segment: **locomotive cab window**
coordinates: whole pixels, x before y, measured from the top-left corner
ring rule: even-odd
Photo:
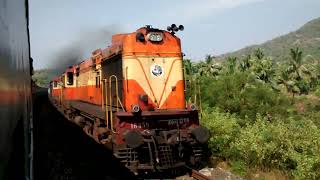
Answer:
[[[56,88],[57,86],[57,81],[54,81],[53,83],[53,87]]]
[[[73,79],[74,74],[72,72],[68,72],[67,75],[67,85],[73,85],[73,81],[74,77]]]

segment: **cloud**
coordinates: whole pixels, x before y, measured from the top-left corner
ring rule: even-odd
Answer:
[[[204,0],[200,1],[192,0],[184,0],[182,3],[182,0],[181,1],[180,7],[176,7],[175,9],[170,9],[170,10],[167,14],[169,15],[168,16],[173,18],[177,16],[177,13],[187,21],[195,20],[196,19],[208,17],[213,15],[213,14],[221,12],[225,10],[234,8],[245,5],[262,2],[266,0]]]

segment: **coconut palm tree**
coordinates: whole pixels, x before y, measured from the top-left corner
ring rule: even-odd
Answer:
[[[212,64],[213,60],[215,57],[212,55],[209,54],[205,56],[205,60],[206,64],[209,64],[207,65]]]
[[[297,77],[297,80],[302,79],[301,75],[301,71],[303,67],[303,61],[302,54],[303,54],[301,50],[297,47],[294,49],[290,48],[290,54],[291,58],[289,62],[291,67],[292,67],[292,71],[296,73]]]
[[[227,60],[227,73],[230,74],[234,74],[236,70],[237,64],[237,57],[228,57]]]
[[[251,67],[251,54],[249,54],[243,58],[239,64],[239,68],[241,72],[243,72],[247,70]]]
[[[193,65],[190,59],[184,59],[183,62],[185,73],[187,75],[192,75],[193,73]]]
[[[275,73],[274,65],[271,59],[267,58],[264,58],[254,64],[252,69],[257,79],[262,81],[266,83],[267,83],[271,82],[273,77]]]
[[[215,77],[219,75],[222,68],[222,67],[219,63],[215,63],[214,60],[215,57],[211,55],[206,55],[205,60],[206,61],[202,61],[197,64],[198,66],[200,76]]]
[[[259,48],[254,51],[254,55],[258,60],[262,60],[265,56],[265,55],[262,49],[260,48]]]
[[[279,79],[279,83],[283,84],[286,87],[287,91],[292,93],[294,98],[294,95],[298,93],[301,94],[308,94],[314,82],[315,75],[313,74],[312,69],[312,67],[314,66],[305,64],[303,56],[303,52],[302,52],[299,47],[290,49],[290,59],[288,65],[286,69],[282,71]]]

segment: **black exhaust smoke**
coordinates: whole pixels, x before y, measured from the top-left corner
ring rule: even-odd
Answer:
[[[111,39],[112,35],[119,33],[121,28],[117,25],[107,26],[107,27],[96,30],[83,30],[77,34],[76,38],[69,43],[58,51],[53,53],[51,61],[50,59],[49,67],[53,70],[55,75],[59,75],[66,69],[70,66],[74,65],[90,57],[92,52],[96,49],[100,48],[102,49],[107,47],[111,43]]]

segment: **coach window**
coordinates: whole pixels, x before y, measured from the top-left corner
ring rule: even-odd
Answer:
[[[67,85],[73,85],[73,72],[68,72],[67,75]]]

